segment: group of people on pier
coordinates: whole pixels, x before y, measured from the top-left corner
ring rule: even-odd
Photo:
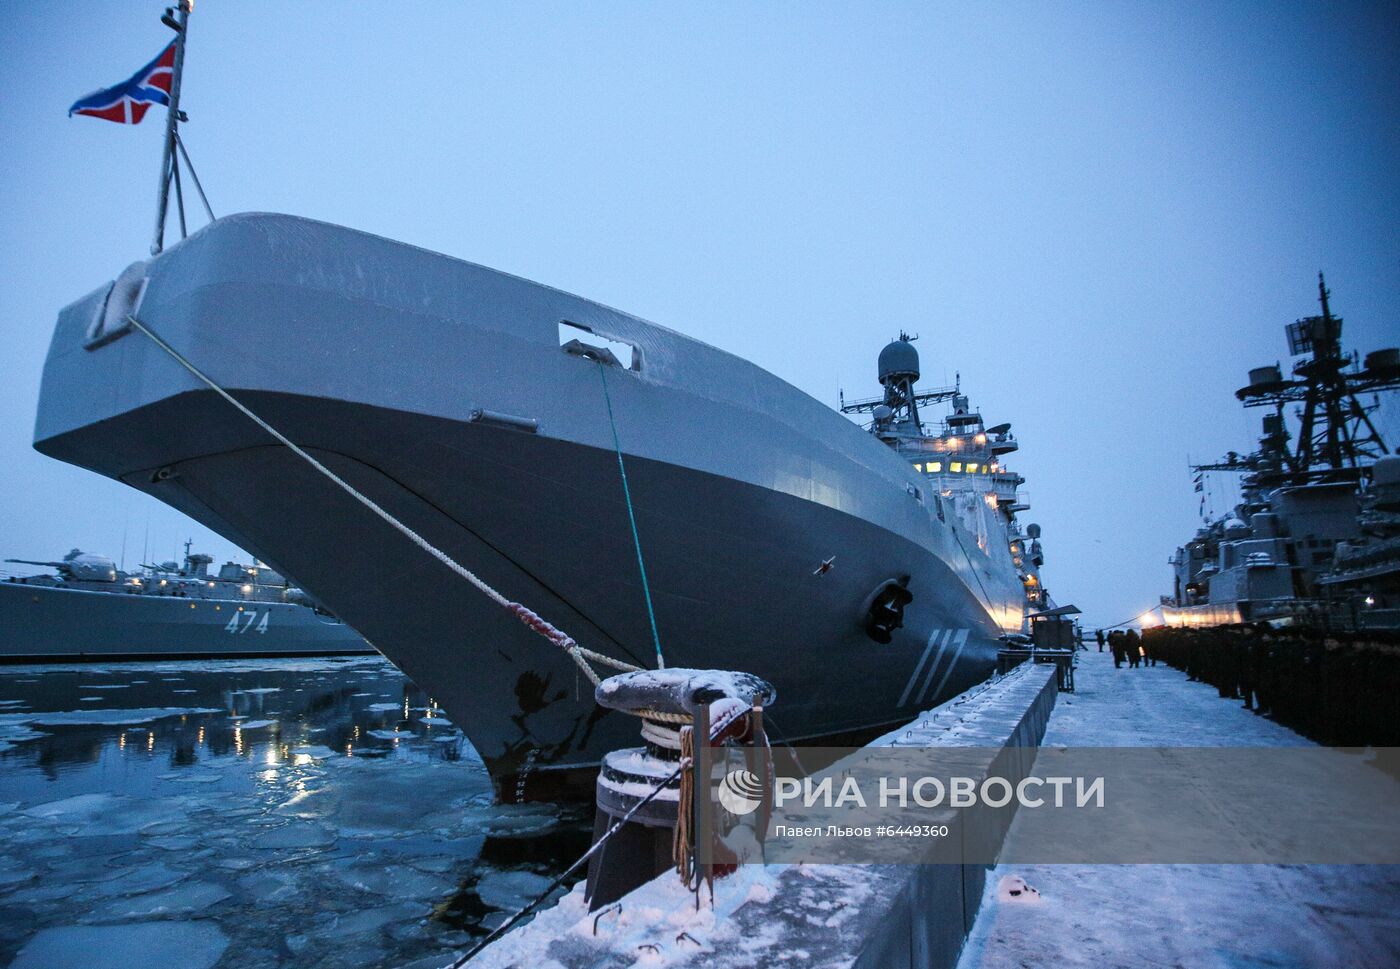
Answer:
[[[1095,635],[1099,652],[1103,652],[1106,644],[1112,652],[1115,668],[1122,668],[1125,661],[1131,669],[1146,665],[1156,666],[1159,658],[1153,653],[1147,640],[1132,629],[1125,630],[1117,629],[1106,632],[1102,629],[1097,629]]]
[[[1239,700],[1258,715],[1266,715],[1319,742],[1334,746],[1400,747],[1400,635],[1376,631],[1348,635],[1294,627],[1277,629],[1263,623],[1202,628],[1162,627],[1144,630],[1141,643],[1152,657],[1186,673],[1188,678],[1215,686],[1222,698]]]

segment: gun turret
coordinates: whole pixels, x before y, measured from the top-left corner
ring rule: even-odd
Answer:
[[[73,549],[61,562],[29,560],[11,558],[4,561],[41,566],[55,569],[65,579],[96,582],[117,582],[118,573],[115,563],[108,557],[82,552],[78,549]]]

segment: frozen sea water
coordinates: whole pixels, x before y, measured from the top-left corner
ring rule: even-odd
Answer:
[[[358,657],[340,660],[277,660],[19,667],[4,671],[0,712],[0,966],[95,967],[395,966],[449,961],[542,887],[588,846],[587,813],[539,805],[495,806],[481,761],[426,696],[383,660]]]
[[[180,923],[155,922],[146,924],[111,926],[63,926],[40,930],[21,950],[9,969],[129,969],[138,965],[146,969],[210,969],[220,961],[229,945],[228,937],[215,925],[207,922]]]

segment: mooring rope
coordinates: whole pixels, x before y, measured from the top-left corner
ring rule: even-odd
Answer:
[[[676,824],[673,831],[672,860],[676,870],[686,888],[692,887],[695,870],[693,836],[691,825],[694,810],[695,770],[681,773]],[[694,726],[684,726],[679,730],[680,755],[682,763],[694,763]]]
[[[194,376],[263,430],[416,545],[446,566],[492,601],[513,615],[524,625],[567,653],[596,687],[602,681],[587,661],[632,673],[642,668],[580,646],[573,638],[524,605],[507,598],[479,577],[432,544],[373,500],[359,491],[235,398],[132,314],[125,319]]]
[[[491,943],[504,934],[537,908],[574,872],[594,855],[621,827],[629,822],[643,806],[649,803],[692,765],[684,759],[672,774],[658,783],[656,787],[613,824],[586,852],[562,873],[541,893],[531,902],[494,930],[463,956],[452,964],[448,969],[459,969],[476,956]]]
[[[658,669],[664,669],[665,665],[656,622],[652,599],[644,563],[642,550],[621,447],[606,377],[606,364],[598,360],[598,366],[614,444],[634,546],[639,568],[640,577],[656,655]]]

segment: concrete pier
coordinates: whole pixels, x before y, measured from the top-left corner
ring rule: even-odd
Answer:
[[[985,895],[986,864],[941,864],[935,865],[747,865],[715,883],[714,901],[702,904],[669,872],[624,897],[618,905],[589,914],[580,886],[530,924],[506,936],[473,960],[474,967],[571,967],[694,966],[758,967],[778,964],[862,967],[866,969],[929,969],[954,966]],[[877,746],[966,746],[985,772],[1016,778],[1029,770],[1057,697],[1054,667],[1028,664],[924,714],[906,726],[874,742]],[[1013,816],[1006,810],[983,807],[962,812],[952,836],[984,848],[990,840],[999,845]]]
[[[1258,865],[1000,865],[989,874],[978,920],[959,963],[959,969],[1018,969],[1023,966],[1400,966],[1400,868],[1378,865]],[[1187,680],[1186,674],[1165,665],[1114,669],[1110,653],[1081,652],[1076,694],[1060,698],[1044,738],[1046,747],[1250,747],[1311,746],[1311,742],[1279,724],[1244,709],[1238,700],[1221,699],[1215,687]],[[997,890],[1005,879],[1020,877],[1040,893],[1013,898]],[[1009,858],[1033,822],[1024,816],[1011,824],[1005,856]],[[1181,789],[1194,786],[1182,759]],[[1225,816],[1235,808],[1225,800],[1217,806]]]
[[[664,875],[601,913],[588,914],[578,891],[483,954],[478,964],[493,967],[674,966],[758,967],[777,964],[874,968],[956,966],[960,969],[1017,969],[1024,966],[1400,966],[1400,867],[1383,865],[1161,864],[839,865],[751,865],[716,883],[714,904],[700,907],[673,876]],[[1322,759],[1349,755],[1316,747],[1310,741],[1165,665],[1114,669],[1110,653],[1078,653],[1077,692],[1056,697],[1051,667],[1023,667],[922,716],[877,744],[998,748],[986,766],[1008,777],[1017,774],[1016,760],[1033,758],[1038,743],[1048,748],[1311,748]],[[982,808],[966,811],[960,837],[995,837],[1009,859],[1035,837],[1036,811],[1008,818]],[[1180,789],[1208,802],[1213,792],[1196,782],[1189,758],[1164,757],[1160,771],[1178,771]],[[1228,792],[1215,792],[1214,814],[1227,819],[1240,808]],[[1142,836],[1151,841],[1155,834],[1148,814]],[[1395,781],[1377,771],[1378,789]]]

